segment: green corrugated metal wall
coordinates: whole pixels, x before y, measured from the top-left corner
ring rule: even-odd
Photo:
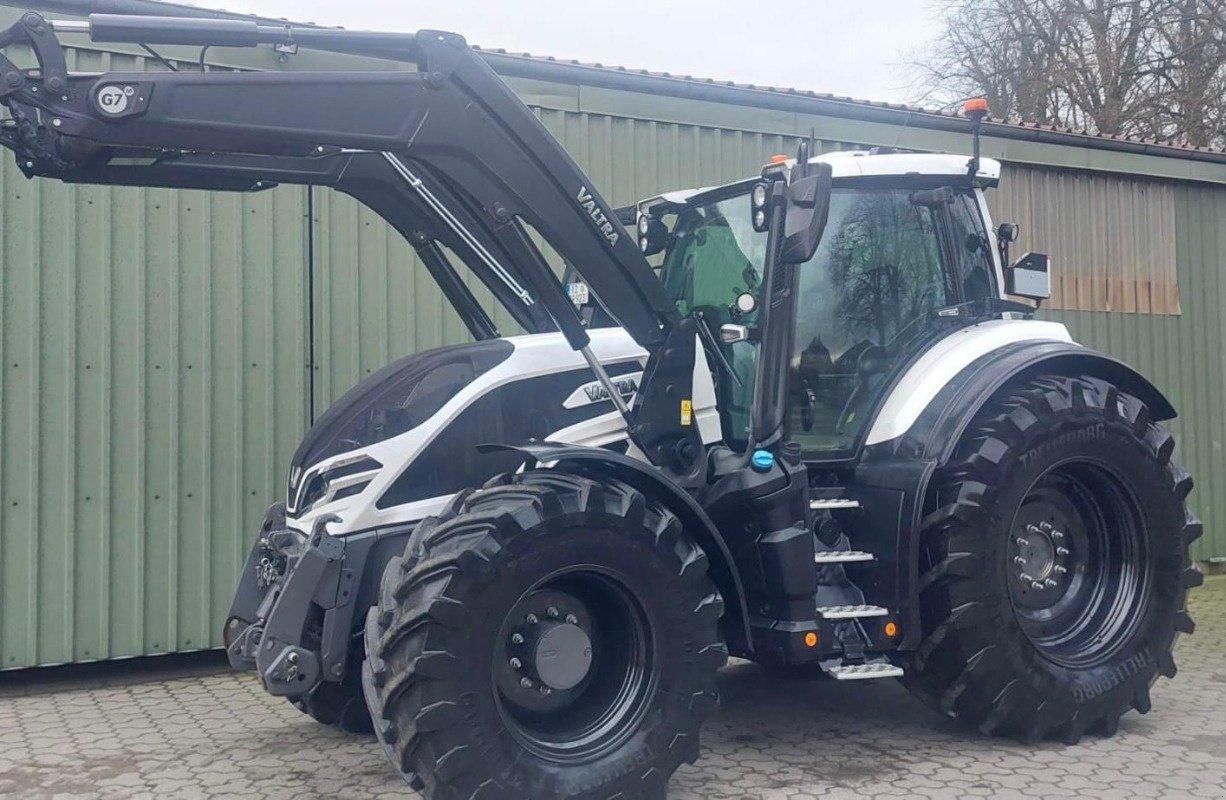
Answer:
[[[282,484],[283,468],[306,424],[306,190],[298,186],[250,196],[66,185],[26,180],[6,157],[0,170],[0,533],[0,668],[212,647],[248,544],[253,523]],[[142,58],[78,51],[69,68],[91,71],[144,69]]]
[[[1076,340],[1119,357],[1146,375],[1169,397],[1181,416],[1170,424],[1177,437],[1176,457],[1192,472],[1196,485],[1190,503],[1204,520],[1206,535],[1193,549],[1194,559],[1226,556],[1226,410],[1226,274],[1226,188],[1183,184],[1176,186],[1176,247],[1181,315],[1173,316],[1072,311],[1052,312],[1047,316],[1065,323]]]
[[[6,159],[0,177],[0,668],[188,650],[219,645],[219,629],[248,542],[266,504],[280,495],[285,465],[314,408],[318,412],[359,378],[396,356],[464,338],[464,331],[406,245],[369,211],[324,190],[285,187],[250,197],[83,187],[26,181]],[[797,136],[816,128],[826,150],[854,142],[961,151],[963,138],[930,131],[573,85],[511,80],[614,204],[621,204],[671,188],[719,183],[755,172],[770,153],[794,151]],[[1196,555],[1226,555],[1226,537],[1215,522],[1226,517],[1226,489],[1219,469],[1224,423],[1222,247],[1217,231],[1226,223],[1226,188],[1179,186],[1177,239],[1183,316],[1053,312],[1082,340],[1134,363],[1168,391],[1183,412],[1181,452],[1202,483],[1194,498],[1209,530]],[[1122,170],[1128,164],[1117,156],[988,139],[989,155]],[[139,56],[81,52],[76,69],[143,69]],[[308,397],[308,306],[314,293],[314,398]],[[1153,169],[1181,175],[1185,167],[1166,158]]]

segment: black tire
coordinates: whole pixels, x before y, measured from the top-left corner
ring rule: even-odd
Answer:
[[[904,682],[921,698],[941,712],[992,733],[1033,741],[1054,736],[1073,744],[1087,731],[1112,736],[1122,715],[1132,707],[1144,714],[1150,709],[1150,687],[1159,675],[1173,678],[1176,668],[1171,649],[1178,633],[1191,633],[1194,626],[1186,611],[1186,591],[1202,582],[1187,548],[1201,533],[1201,524],[1184,506],[1193,481],[1173,459],[1174,437],[1153,421],[1145,404],[1097,377],[1039,376],[989,404],[970,424],[949,465],[933,478],[921,537],[920,590],[923,637]]]
[[[707,558],[669,511],[623,483],[543,470],[495,479],[483,489],[459,494],[441,516],[422,522],[411,537],[404,556],[387,564],[377,607],[368,614],[363,681],[378,735],[390,759],[409,784],[430,800],[457,798],[663,798],[673,770],[699,756],[699,725],[719,702],[714,677],[728,656],[717,629],[724,603],[707,574]],[[556,629],[562,618],[590,634],[590,665],[577,686],[545,692],[547,679],[506,656],[545,628]],[[548,610],[522,613],[548,600]]]
[[[374,732],[373,723],[364,698],[361,679],[361,654],[349,659],[343,680],[339,682],[323,681],[304,697],[288,699],[292,705],[318,722],[352,734],[369,736]]]

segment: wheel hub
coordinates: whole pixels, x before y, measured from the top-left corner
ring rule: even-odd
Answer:
[[[1018,544],[1019,553],[1016,563],[1023,574],[1029,574],[1039,581],[1047,578],[1052,572],[1055,565],[1055,546],[1050,534],[1033,525],[1029,525],[1026,534]],[[1053,529],[1052,533],[1063,535],[1062,532]]]
[[[1033,608],[1044,608],[1052,605],[1066,592],[1075,575],[1077,560],[1072,548],[1073,538],[1068,531],[1071,522],[1063,509],[1040,499],[1025,506],[1014,527],[1009,549],[1014,596],[1021,604]]]
[[[592,664],[592,649],[590,636],[576,624],[551,622],[539,623],[530,629],[528,657],[524,664],[528,672],[544,685],[553,690],[568,690],[574,688],[587,676]]]
[[[568,592],[547,588],[535,591],[520,601],[509,614],[501,650],[505,659],[496,673],[503,694],[518,707],[540,713],[560,709],[582,692],[586,680],[593,670],[595,626],[591,611],[582,600]]]

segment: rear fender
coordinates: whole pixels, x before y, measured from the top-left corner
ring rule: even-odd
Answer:
[[[906,432],[893,443],[894,453],[935,461],[939,466],[947,463],[966,428],[988,401],[1004,389],[1041,374],[1086,375],[1109,381],[1121,390],[1137,397],[1147,405],[1154,420],[1159,421],[1175,418],[1176,411],[1168,399],[1143,375],[1115,358],[1070,342],[1030,341],[1009,345],[978,358],[961,371],[941,389]]]
[[[510,450],[518,452],[540,463],[556,462],[556,469],[592,476],[606,476],[622,481],[665,505],[679,517],[686,530],[704,550],[710,563],[710,573],[725,602],[727,633],[741,637],[745,646],[743,652],[752,652],[753,644],[742,578],[725,539],[715,524],[692,496],[674,481],[645,462],[602,448],[546,443],[532,443],[523,445],[482,445],[483,450]]]
[[[905,432],[898,438],[867,447],[848,493],[867,509],[859,539],[883,561],[873,602],[904,609],[904,650],[918,645],[918,577],[919,549],[925,498],[932,476],[950,460],[969,425],[992,398],[1030,379],[1045,374],[1082,375],[1103,379],[1146,403],[1155,421],[1175,418],[1173,405],[1152,383],[1134,369],[1109,356],[1071,343],[1047,340],[1014,343],[985,354],[965,367],[944,385]]]

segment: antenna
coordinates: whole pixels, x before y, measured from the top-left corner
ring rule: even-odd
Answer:
[[[801,141],[798,147],[798,153],[795,166],[792,171],[792,181],[805,177],[808,173],[809,169],[809,160],[816,149],[816,143],[815,128],[811,128],[808,138]]]
[[[980,142],[983,119],[988,115],[989,107],[985,97],[969,98],[963,104],[963,114],[970,120],[973,139],[973,155],[968,164],[968,177],[973,179],[979,171],[981,146]]]

